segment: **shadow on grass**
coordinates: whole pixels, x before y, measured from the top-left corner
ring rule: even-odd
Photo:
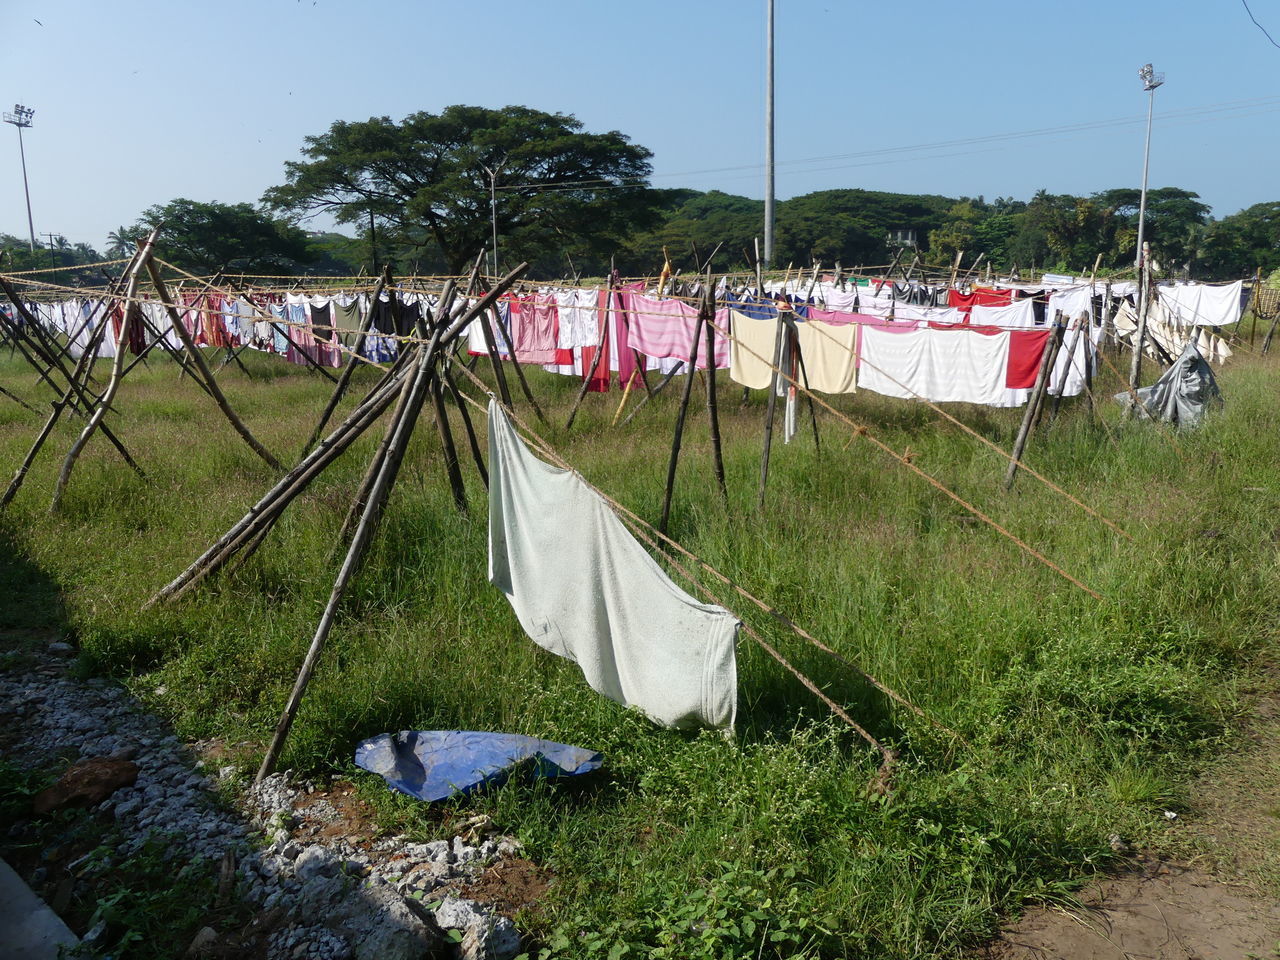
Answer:
[[[0,525],[0,654],[9,657],[32,653],[67,635],[69,629],[61,587],[51,576],[26,556],[10,530]]]

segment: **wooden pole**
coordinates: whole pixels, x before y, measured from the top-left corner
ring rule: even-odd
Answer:
[[[1051,423],[1055,421],[1060,409],[1066,385],[1066,381],[1070,374],[1071,368],[1074,364],[1074,353],[1080,339],[1084,316],[1077,317],[1073,330],[1072,337],[1067,348],[1067,365],[1064,369],[1063,381],[1060,385],[1059,393],[1055,395],[1050,418]],[[1086,349],[1086,366],[1088,353]]]
[[[612,323],[611,311],[612,307],[612,277],[609,277],[606,289],[606,304],[599,344],[596,349],[590,369],[586,374],[576,397],[565,427],[566,432],[571,429],[582,401],[593,380],[603,357],[608,349],[610,341],[610,331]]]
[[[49,512],[56,512],[76,461],[93,434],[101,424],[119,388],[123,366],[123,350],[128,328],[128,311],[138,309],[135,299],[140,269],[149,260],[159,227],[152,230],[140,247],[137,260],[131,265],[125,289],[126,314],[116,341],[116,351],[112,366],[112,372],[106,388],[83,431],[73,444],[65,459],[56,483]]]
[[[1011,455],[1011,459],[1003,485],[1006,491],[1011,489],[1035,418],[1039,404],[1048,383],[1052,361],[1055,355],[1055,345],[1062,337],[1061,314],[1055,313],[1053,331],[1046,341],[1039,370]]]
[[[781,366],[784,325],[780,310],[776,318],[776,328],[771,377],[766,407],[765,427],[757,503],[757,509],[762,512],[764,507],[777,396],[778,370]]]
[[[446,470],[455,504],[460,513],[466,515],[469,511],[464,482],[461,474],[457,452],[449,422],[443,395],[443,385],[438,375],[433,375],[429,391],[431,397],[445,461]]]
[[[532,393],[522,369],[522,365],[517,356],[510,326],[503,327],[500,314],[496,305],[492,308],[499,328],[503,330],[507,342],[511,351],[510,359],[523,393],[533,409],[539,420],[546,424],[547,420]]]
[[[0,510],[4,509],[16,495],[23,483],[26,475],[43,445],[49,436],[64,410],[73,405],[76,388],[96,355],[99,346],[109,325],[104,322],[95,329],[87,342],[86,347],[72,373],[75,382],[69,384],[60,399],[53,401],[50,415],[19,467],[0,501]]]
[[[637,405],[622,422],[621,426],[625,427],[644,407],[651,397],[656,396],[667,386],[674,376],[686,367],[686,361],[679,359],[672,368],[653,389],[652,393],[642,397]]]
[[[388,270],[384,269],[377,282],[370,300],[369,307],[361,321],[354,344],[332,394],[316,426],[304,447],[304,452],[313,448],[347,389],[356,365],[360,362],[360,355],[364,348],[375,310],[386,282]]]
[[[667,528],[684,425],[696,369],[696,354],[705,318],[699,310],[691,343],[688,364],[688,372],[683,393],[681,405],[678,412],[669,461],[661,518],[658,527],[659,532],[665,533]]]
[[[707,399],[714,468],[722,499],[727,506],[728,502],[727,485],[722,454],[718,407],[715,347],[715,331],[714,327],[715,311],[714,291],[710,279],[710,271],[708,266],[706,277],[705,288],[701,306],[701,314],[705,319],[707,364]],[[691,380],[694,366],[690,366],[690,378]],[[694,356],[696,362],[696,338]]]
[[[343,595],[361,563],[383,511],[386,499],[398,473],[399,467],[429,386],[436,352],[443,329],[438,326],[429,346],[419,354],[409,401],[392,443],[332,589],[330,597],[255,779],[257,784],[273,772],[275,764],[286,741],[300,704],[332,627]]]
[[[449,367],[445,365],[443,369],[446,384],[455,403],[466,432],[471,453],[478,473],[487,491],[489,484],[488,473],[473,424],[459,389]]]
[[[202,554],[144,605],[144,610],[159,602],[177,599],[220,568],[248,543],[258,538],[264,526],[272,525],[293,500],[391,406],[403,384],[403,377],[412,375],[410,369],[402,367],[393,375],[384,379],[331,434],[305,454],[299,464],[277,482],[247,513]],[[485,310],[528,268],[528,263],[521,263],[443,333],[440,340],[441,347],[447,348],[468,323]]]
[[[1131,394],[1135,394],[1140,381],[1141,364],[1148,317],[1150,294],[1150,252],[1148,243],[1144,243],[1142,251],[1142,264],[1139,276],[1139,311],[1137,328],[1133,336],[1133,354],[1131,364],[1129,388]],[[1129,408],[1128,415],[1133,416],[1137,414],[1136,405]]]
[[[154,289],[167,310],[176,332],[183,344],[200,379],[204,381],[215,404],[249,447],[274,470],[285,471],[283,464],[260,443],[234,411],[219,387],[202,354],[196,346],[181,320],[166,286],[150,257],[145,257],[145,265]]]

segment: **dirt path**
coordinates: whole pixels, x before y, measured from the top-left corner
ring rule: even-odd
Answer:
[[[1280,960],[1280,677],[1267,690],[1256,693],[1256,710],[1243,748],[1214,767],[1193,785],[1186,822],[1170,836],[1176,862],[1151,855],[1137,857],[1130,871],[1091,883],[1080,895],[1081,907],[1037,907],[1009,926],[979,955],[995,960]]]

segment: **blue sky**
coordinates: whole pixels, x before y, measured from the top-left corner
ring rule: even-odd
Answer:
[[[655,183],[762,196],[763,0],[652,0],[645,4],[579,0],[525,2],[266,0],[201,3],[146,0],[2,0],[0,24],[6,50],[0,81],[0,103],[35,106],[35,126],[25,134],[35,228],[101,246],[113,226],[132,222],[145,207],[181,196],[204,201],[255,202],[265,188],[282,181],[284,161],[296,158],[306,135],[323,132],[333,120],[434,111],[454,102],[498,106],[514,103],[575,114],[590,130],[617,129],[654,151]],[[1146,102],[1136,70],[1148,60],[1169,77],[1157,95],[1150,182],[1196,190],[1219,216],[1280,196],[1274,159],[1280,142],[1280,52],[1254,27],[1239,0],[1042,3],[992,1],[877,4],[818,0],[777,0],[777,187],[780,198],[836,187],[1026,199],[1037,189],[1079,194],[1139,183]],[[15,131],[0,128],[0,232],[27,233]],[[1254,15],[1280,39],[1280,0],[1249,0]],[[1035,130],[1041,135],[973,142],[978,138]]]

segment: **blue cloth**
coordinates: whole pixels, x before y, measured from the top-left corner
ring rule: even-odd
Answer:
[[[449,731],[404,731],[394,734],[382,734],[363,741],[356,747],[355,762],[357,766],[383,777],[392,789],[431,802],[470,792],[485,785],[500,783],[520,768],[526,767],[534,778],[551,778],[584,774],[598,769],[602,763],[602,754],[581,748],[517,734],[453,730]]]
[[[272,326],[272,345],[274,352],[282,356],[287,354],[290,343],[286,333],[286,328],[283,324],[277,323]],[[271,304],[268,310],[274,319],[281,320],[286,319],[283,305]]]
[[[777,307],[767,299],[761,300],[749,293],[745,293],[740,297],[728,291],[726,298],[730,306],[749,318],[756,319],[772,319],[777,317]]]

